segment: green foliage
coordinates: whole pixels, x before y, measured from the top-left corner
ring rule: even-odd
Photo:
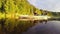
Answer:
[[[3,8],[5,10],[5,12],[7,12],[7,13],[16,13],[16,12],[20,14],[28,14],[29,15],[32,14],[33,11],[37,9],[34,9],[35,7],[34,7],[28,3],[27,0],[18,0],[18,1],[17,0],[0,0],[0,9]],[[1,9],[0,11],[2,11]],[[3,6],[3,7],[2,7]]]
[[[34,23],[30,21],[24,22],[26,21],[19,21],[19,18],[17,21],[15,18],[17,15],[18,17],[23,14],[24,15],[35,15],[33,13],[35,12],[40,15],[44,12],[44,10],[40,11],[42,10],[39,10],[33,6],[29,4],[30,3],[26,1],[28,0],[0,0],[0,20],[2,18],[7,20],[3,23],[6,24],[4,26],[7,30],[7,32],[11,32],[9,33],[14,32],[15,34],[14,29],[17,33],[20,32],[24,32],[25,31],[30,27],[34,25]],[[50,17],[50,15],[53,13],[48,13]],[[3,13],[2,14],[2,12],[3,12]],[[60,13],[59,12],[59,14],[60,14]],[[5,19],[5,17],[6,17],[6,18]],[[14,18],[11,18],[12,17]],[[1,23],[1,22],[0,21],[0,23]],[[0,24],[0,26],[1,26],[1,25]],[[1,30],[0,29],[0,31],[1,31]]]

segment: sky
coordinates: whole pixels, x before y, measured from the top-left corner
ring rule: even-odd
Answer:
[[[56,12],[60,12],[60,0],[28,0],[28,2],[37,8],[40,9],[51,11]]]

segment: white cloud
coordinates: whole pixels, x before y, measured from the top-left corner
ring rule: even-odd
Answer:
[[[46,10],[44,9],[49,10],[55,12],[60,12],[60,0],[28,0],[29,2],[37,8],[39,9],[43,9]]]

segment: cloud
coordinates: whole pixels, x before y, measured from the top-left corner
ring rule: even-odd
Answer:
[[[28,0],[30,3],[31,4],[35,6],[36,8],[40,9],[49,10],[55,12],[60,12],[60,0]]]

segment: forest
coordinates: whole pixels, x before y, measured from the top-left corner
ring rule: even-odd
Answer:
[[[59,16],[60,14],[60,13],[55,13],[57,12],[53,13],[55,12],[49,12],[46,10],[36,8],[32,5],[26,0],[0,0],[0,34],[17,34],[24,32],[30,27],[31,27],[35,24],[29,21],[28,22],[16,20],[16,18],[17,18],[21,15],[35,15],[33,13],[35,12],[40,15],[42,15],[43,12],[44,14],[44,10],[45,11],[49,13],[46,15],[51,16]],[[15,32],[16,32],[17,33],[15,33]]]

